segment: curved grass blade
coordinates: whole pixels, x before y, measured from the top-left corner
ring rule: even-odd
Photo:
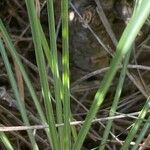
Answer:
[[[7,150],[14,150],[9,140],[5,134],[6,133],[0,132],[0,140],[5,146]]]

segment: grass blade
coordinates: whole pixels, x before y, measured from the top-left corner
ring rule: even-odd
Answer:
[[[54,117],[53,108],[51,102],[49,87],[48,82],[46,70],[44,56],[42,48],[40,35],[40,31],[38,23],[39,23],[34,4],[34,1],[26,0],[26,4],[28,12],[32,32],[33,40],[35,48],[36,59],[39,71],[41,85],[44,99],[45,107],[46,111],[46,115],[49,127],[50,132],[51,134],[52,146],[55,150],[59,149],[59,145],[57,131],[55,125],[55,121]]]
[[[8,150],[14,150],[9,140],[6,135],[2,132],[0,132],[0,139],[3,144],[4,144],[7,149]]]
[[[140,134],[139,134],[134,146],[133,145],[132,150],[137,150],[138,147],[140,143],[143,139],[145,135],[150,127],[150,116],[149,116],[141,131]]]
[[[101,84],[101,86],[98,90],[96,94],[92,105],[88,113],[84,123],[82,127],[79,132],[77,140],[73,146],[73,150],[80,150],[84,140],[90,128],[91,124],[91,123],[97,112],[100,106],[104,100],[106,94],[110,86],[111,82],[114,77],[120,63],[122,59],[126,54],[129,50],[136,36],[147,18],[150,12],[150,1],[144,0],[143,0],[140,9],[143,12],[136,12],[132,17],[123,34],[121,38],[117,47],[117,49],[113,59],[111,63],[111,66],[109,70],[106,74]]]
[[[14,60],[15,62],[16,60],[16,65],[17,63],[21,72],[25,82],[27,86],[33,100],[37,109],[39,115],[41,119],[43,124],[47,124],[46,121],[46,119],[40,104],[38,99],[35,93],[35,91],[30,80],[20,59],[12,42],[11,41],[11,40],[1,20],[0,21],[0,28],[2,35],[3,38],[7,46],[8,47],[11,54]],[[45,129],[46,133],[48,137],[49,141],[51,141],[50,134],[48,129]]]
[[[12,71],[11,66],[10,64],[6,53],[1,39],[0,40],[0,51],[5,65],[7,72],[10,82],[11,85],[15,96],[15,98],[17,101],[18,106],[23,120],[25,124],[25,125],[30,126],[30,125],[27,115],[25,105],[22,99],[21,100],[21,96],[20,96],[16,81]],[[32,146],[32,147],[34,150],[38,150],[38,147],[36,143],[35,138],[33,135],[32,131],[28,130],[27,131],[28,135],[30,139]]]
[[[61,2],[61,6],[62,24],[62,50],[63,48],[62,56],[62,60],[63,72],[62,76],[63,90],[63,102],[64,124],[64,150],[70,150],[70,138],[71,134],[70,125],[70,87],[69,70],[69,41],[68,36],[69,38],[68,21],[68,0],[62,0]]]
[[[137,120],[136,121],[133,125],[129,133],[128,134],[128,135],[122,147],[121,146],[121,150],[125,150],[129,148],[130,143],[133,139],[143,121],[143,120],[148,112],[149,108],[150,98],[149,96],[144,106],[139,115]]]
[[[117,107],[122,91],[124,80],[126,75],[127,67],[129,60],[131,52],[131,49],[130,49],[126,56],[124,61],[122,70],[121,71],[119,80],[116,91],[113,102],[112,106],[110,110],[109,117],[110,117],[114,116],[116,111]],[[104,133],[102,139],[99,149],[100,150],[104,150],[105,146],[107,142],[108,136],[110,132],[112,126],[113,120],[108,120]]]
[[[54,80],[54,88],[56,104],[57,123],[60,124],[63,122],[62,113],[63,115],[62,110],[62,87],[60,77],[58,65],[57,47],[56,43],[56,39],[55,24],[54,15],[53,0],[47,0],[47,6],[48,18],[49,28],[50,44],[50,48],[53,60],[52,58],[52,64],[51,68]],[[60,142],[59,143],[61,144],[60,149],[63,149],[64,146],[63,145],[62,138],[63,140],[63,128],[61,127],[58,128],[59,134],[59,138]]]

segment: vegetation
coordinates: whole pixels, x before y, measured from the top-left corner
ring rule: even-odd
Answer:
[[[121,66],[120,74],[115,91],[115,93],[109,113],[109,117],[115,117],[119,101],[121,96],[126,75],[129,75],[129,71],[127,70],[131,53],[134,48],[134,42],[136,37],[148,18],[150,11],[150,1],[146,0],[136,0],[135,2],[133,14],[122,35],[116,48],[116,50],[112,58],[109,69],[106,73],[94,97],[94,99],[86,116],[83,124],[79,130],[72,124],[75,120],[71,110],[71,104],[70,100],[72,96],[71,92],[69,66],[69,36],[68,13],[69,0],[61,0],[61,11],[62,25],[61,29],[62,37],[62,67],[60,70],[57,46],[57,40],[55,28],[54,10],[53,1],[51,0],[47,0],[47,5],[49,33],[50,40],[48,42],[42,27],[42,23],[40,21],[34,1],[29,0],[25,0],[30,26],[31,29],[37,68],[40,81],[40,88],[44,105],[40,105],[41,101],[26,69],[11,37],[9,32],[2,19],[0,21],[0,51],[12,90],[14,98],[16,101],[16,107],[18,107],[21,117],[17,118],[23,122],[18,125],[25,127],[28,137],[23,141],[32,149],[42,149],[38,143],[40,134],[45,134],[46,138],[49,143],[48,147],[55,150],[79,150],[83,148],[83,144],[87,135],[89,134],[92,123],[95,118],[97,113],[101,108],[101,106],[105,99],[107,93],[111,86],[111,84],[120,66]],[[137,118],[133,122],[125,140],[120,147],[121,150],[125,150],[129,148],[136,149],[142,141],[149,128],[149,117],[146,118],[149,111],[149,107],[150,99],[149,94],[146,94],[145,100],[145,104],[142,106]],[[111,119],[106,122],[106,126],[101,140],[99,138],[99,146],[95,148],[101,150],[106,148],[113,124],[113,120]],[[0,140],[6,148],[11,150],[16,149],[9,135],[5,132],[8,128],[1,123],[0,132]],[[25,88],[27,90],[27,94],[30,98],[31,103],[35,113],[35,117],[40,125],[36,126],[32,126],[33,124],[30,118],[30,112],[27,106],[24,93]],[[50,68],[52,76],[51,82],[53,86],[49,83],[50,78],[47,72],[47,66]],[[39,132],[36,136],[36,131],[41,126],[45,133]],[[14,129],[13,125],[10,131],[13,133]],[[133,146],[131,144],[134,140],[135,142]]]

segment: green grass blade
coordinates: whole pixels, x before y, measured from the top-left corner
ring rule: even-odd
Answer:
[[[135,145],[133,146],[131,150],[137,150],[140,143],[143,139],[145,135],[150,127],[150,116],[149,116],[141,131],[139,135],[138,136],[137,140],[135,141]]]
[[[15,78],[12,71],[11,66],[10,64],[6,53],[1,39],[0,40],[0,52],[2,56],[7,72],[10,82],[10,83],[12,87],[13,93],[14,91],[15,98],[17,101],[18,106],[23,120],[25,124],[25,125],[30,126],[30,125],[27,115],[25,106],[24,102],[21,97],[19,93],[19,92]],[[32,145],[32,147],[34,150],[38,150],[38,147],[36,143],[35,138],[33,135],[32,131],[31,130],[27,130],[28,135]]]
[[[45,53],[45,55],[48,61],[49,66],[50,66],[51,69],[52,65],[52,58],[53,58],[49,47],[46,39],[44,33],[40,24],[39,23],[40,27],[39,27],[41,31],[41,38],[43,49]],[[72,134],[74,139],[76,139],[77,136],[76,129],[74,126],[71,126],[71,128]],[[53,79],[51,82],[54,84],[54,83]],[[72,120],[74,119],[71,117],[69,117],[73,119]]]
[[[49,46],[47,42],[47,40],[45,36],[41,25],[39,21],[39,27],[41,35],[41,43],[46,57],[48,61],[49,66],[51,69],[52,65],[52,59],[53,59]],[[53,81],[52,80],[52,82],[53,82]]]
[[[109,117],[110,117],[114,116],[116,111],[119,100],[121,95],[124,82],[125,77],[126,75],[127,67],[129,60],[131,52],[131,49],[130,49],[127,54],[124,60],[123,66],[121,71],[119,80],[116,91],[112,106],[110,110]],[[104,150],[107,142],[108,136],[110,132],[112,126],[113,120],[108,120],[104,133],[102,139],[99,149],[100,150]]]
[[[61,2],[61,6],[62,24],[62,50],[63,48],[62,55],[62,60],[63,72],[62,76],[63,90],[63,102],[64,124],[64,150],[70,150],[71,146],[70,140],[71,136],[70,123],[70,87],[69,70],[69,41],[68,36],[69,38],[68,21],[68,0],[62,0]]]
[[[138,117],[138,118],[133,125],[129,133],[128,134],[128,135],[122,147],[121,146],[121,150],[125,150],[129,148],[130,142],[132,141],[136,134],[139,129],[140,125],[142,124],[143,120],[148,112],[149,108],[150,101],[150,97],[149,96],[145,104]]]
[[[7,137],[4,132],[0,132],[0,141],[3,143],[7,150],[14,150],[12,145],[11,144],[8,138]]]
[[[41,119],[43,124],[46,124],[46,119],[42,110],[41,106],[35,93],[34,89],[30,80],[20,59],[12,42],[11,41],[11,40],[1,20],[0,21],[0,28],[2,35],[3,38],[7,46],[8,47],[11,54],[14,60],[18,65],[21,72],[24,80],[27,86],[33,100],[37,109],[39,115]],[[49,141],[51,141],[50,134],[48,129],[45,129],[48,137]]]
[[[40,79],[44,100],[46,112],[47,122],[48,120],[49,129],[51,134],[52,146],[54,150],[56,150],[60,148],[58,140],[58,136],[57,131],[55,125],[55,121],[54,116],[53,109],[51,101],[51,99],[48,82],[46,70],[45,64],[45,60],[42,48],[40,35],[40,31],[38,23],[39,23],[34,4],[34,1],[26,0],[26,4],[28,12],[30,22],[31,26],[32,34],[35,50],[37,64],[38,66]]]
[[[117,47],[117,49],[113,59],[111,63],[111,66],[109,70],[106,74],[101,84],[101,86],[98,90],[96,94],[92,105],[88,113],[84,123],[78,135],[77,141],[75,142],[73,146],[73,150],[80,150],[82,146],[84,140],[90,128],[91,124],[91,123],[97,112],[100,106],[104,100],[106,94],[110,86],[111,82],[114,77],[119,65],[120,64],[122,59],[126,54],[129,50],[136,36],[147,18],[150,12],[150,1],[144,0],[142,2],[141,9],[140,7],[141,12],[136,12],[132,17],[123,34],[121,38]]]
[[[59,70],[58,65],[58,60],[57,51],[56,38],[55,25],[54,14],[54,10],[53,5],[54,1],[52,0],[47,0],[47,5],[48,19],[49,27],[50,43],[50,48],[53,60],[52,58],[52,64],[51,68],[54,80],[54,88],[56,104],[57,123],[60,124],[64,121],[63,120],[62,115],[63,115],[62,110],[62,86],[60,78]],[[63,129],[62,127],[58,127],[59,135],[60,138],[59,138],[61,146],[60,148],[63,149],[64,146],[63,145],[62,138],[63,140]]]

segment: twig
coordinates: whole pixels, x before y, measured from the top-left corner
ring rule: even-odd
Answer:
[[[72,87],[73,87],[83,81],[86,80],[91,77],[105,72],[110,68],[108,67],[104,67],[106,68],[99,69],[88,74],[75,81],[76,82],[72,83]],[[149,66],[137,65],[128,65],[128,69],[137,69],[137,68],[141,70],[145,70],[150,71],[150,67]],[[118,68],[120,69],[123,67],[121,66]]]
[[[3,131],[3,132],[14,131],[30,130],[34,130],[48,128],[48,126],[46,125],[34,125],[32,126],[16,126],[4,127],[0,127],[0,132]],[[134,116],[139,114],[139,112],[133,112],[135,113],[123,114],[111,117],[100,118],[96,119],[95,119],[91,122],[94,123],[101,121],[105,121],[111,119],[116,119],[129,117],[131,118],[138,119],[138,118]],[[84,123],[84,121],[73,121],[75,122],[71,122],[70,125],[74,126],[76,125],[80,125]],[[63,123],[61,124],[56,124],[56,127],[59,127],[64,125]]]
[[[95,1],[97,5],[97,12],[103,24],[103,25],[105,28],[113,43],[116,48],[118,42],[114,33],[106,16],[101,5],[99,0],[95,0]]]

